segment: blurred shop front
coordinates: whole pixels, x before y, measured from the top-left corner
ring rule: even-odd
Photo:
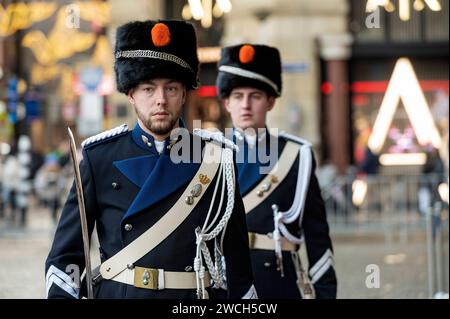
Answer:
[[[426,243],[426,266],[419,269],[425,276],[421,284],[428,289],[428,298],[436,298],[445,291],[448,299],[448,237],[449,181],[448,177],[449,89],[449,0],[350,0],[348,27],[351,37],[324,36],[320,39],[321,75],[321,123],[322,157],[327,165],[321,167],[319,179],[331,229],[336,232],[371,235],[382,233],[386,245],[390,247],[396,241],[410,246],[414,241]],[[399,272],[395,278],[403,278],[404,274]]]
[[[431,8],[427,2],[419,1],[372,1],[352,0],[349,28],[352,33],[351,53],[338,61],[344,66],[340,68],[326,59],[322,58],[322,139],[325,143],[323,156],[339,167],[341,173],[345,173],[349,165],[355,165],[360,172],[372,174],[378,171],[415,174],[420,174],[428,153],[434,148],[448,147],[448,104],[449,88],[448,59],[449,1],[429,1],[440,6]]]
[[[112,58],[110,45],[105,33],[110,22],[110,7],[107,1],[91,1],[77,2],[60,0],[47,2],[35,1],[24,1],[2,2],[0,20],[0,101],[0,142],[7,143],[14,147],[20,135],[27,135],[31,138],[34,151],[43,154],[53,150],[67,139],[67,126],[71,126],[80,138],[103,130],[108,116],[108,106],[106,98],[113,91]]]
[[[80,143],[83,138],[121,124],[134,125],[135,114],[125,95],[115,92],[114,84],[112,44],[117,26],[132,20],[171,18],[186,20],[194,24],[199,42],[200,74],[201,87],[190,94],[183,114],[188,128],[192,128],[193,120],[201,120],[202,127],[216,127],[220,129],[231,125],[228,114],[217,98],[215,81],[221,46],[242,43],[263,43],[279,48],[283,63],[283,93],[268,117],[268,125],[302,136],[314,145],[319,164],[333,164],[340,174],[346,174],[351,166],[362,167],[366,158],[377,166],[381,155],[402,153],[423,154],[417,157],[422,161],[428,146],[423,130],[430,131],[430,125],[420,128],[412,122],[408,97],[401,96],[394,107],[392,125],[379,141],[380,150],[368,149],[369,140],[399,58],[407,58],[410,65],[405,72],[418,78],[420,90],[425,96],[426,105],[418,107],[433,116],[432,123],[443,142],[448,134],[448,9],[449,1],[395,0],[329,0],[325,1],[305,0],[230,1],[226,0],[160,0],[128,2],[120,0],[88,0],[80,2],[59,0],[55,1],[16,1],[10,4],[1,4],[0,29],[0,142],[14,144],[20,134],[30,134],[35,151],[46,152],[66,139],[66,126],[72,126]],[[428,3],[439,3],[439,10],[430,7]],[[422,165],[406,165],[417,170]],[[405,12],[404,2],[409,4]]]

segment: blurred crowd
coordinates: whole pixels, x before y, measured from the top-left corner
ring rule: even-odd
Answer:
[[[55,222],[57,221],[59,209],[68,193],[73,179],[73,169],[71,163],[68,142],[62,142],[51,151],[46,154],[39,154],[32,150],[30,138],[24,135],[18,139],[17,145],[13,145],[9,153],[5,155],[0,154],[0,222],[2,220],[18,227],[23,227],[27,225],[27,217],[32,208],[37,206],[48,210]]]

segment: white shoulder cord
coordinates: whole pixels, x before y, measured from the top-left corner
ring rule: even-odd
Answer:
[[[204,282],[205,270],[204,261],[212,279],[216,285],[223,288],[224,282],[224,277],[222,261],[219,257],[220,249],[216,247],[215,249],[216,265],[213,264],[206,242],[217,237],[222,230],[224,230],[233,210],[234,204],[234,194],[235,190],[234,179],[234,175],[233,152],[226,148],[222,150],[222,155],[219,175],[215,187],[210,207],[204,224],[202,228],[198,227],[196,230],[196,241],[197,247],[196,252],[196,256],[194,260],[194,269],[196,273],[197,285],[197,298],[207,299],[207,293]],[[208,224],[209,219],[214,205],[219,183],[222,178],[222,191],[221,198],[217,212],[213,220]],[[225,212],[217,225],[211,232],[207,233],[214,224],[221,210],[223,202],[223,195],[225,191],[225,185],[227,193],[227,202]]]
[[[312,157],[309,145],[302,145],[299,150],[299,162],[296,189],[294,200],[292,206],[285,212],[280,212],[278,206],[274,204],[272,206],[274,218],[274,224],[273,239],[275,242],[275,253],[277,257],[277,263],[283,277],[284,276],[282,259],[281,240],[282,236],[294,244],[298,244],[302,243],[304,239],[303,236],[297,237],[291,234],[288,230],[285,225],[291,223],[299,217],[299,226],[301,227],[305,202],[311,174],[312,164]]]

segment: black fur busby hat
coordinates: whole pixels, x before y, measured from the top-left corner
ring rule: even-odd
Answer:
[[[118,91],[127,94],[130,90],[144,81],[159,77],[175,79],[184,83],[187,89],[196,89],[198,85],[198,70],[199,62],[197,54],[197,42],[194,27],[190,23],[174,20],[159,20],[157,21],[138,21],[128,23],[119,27],[116,33],[115,56],[116,57],[114,66]]]
[[[234,88],[248,86],[257,88],[265,91],[270,96],[279,97],[282,89],[281,70],[281,59],[278,49],[264,45],[258,45],[242,44],[240,45],[226,47],[222,49],[219,64],[219,72],[216,83],[219,97],[224,98],[228,97]]]

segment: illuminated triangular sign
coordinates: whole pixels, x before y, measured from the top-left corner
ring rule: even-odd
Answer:
[[[374,125],[372,133],[367,144],[373,153],[379,154],[386,140],[387,135],[400,99],[402,99],[407,114],[420,144],[424,145],[431,143],[435,148],[439,148],[441,144],[441,138],[432,116],[430,110],[411,63],[408,58],[400,58],[396,64]]]

